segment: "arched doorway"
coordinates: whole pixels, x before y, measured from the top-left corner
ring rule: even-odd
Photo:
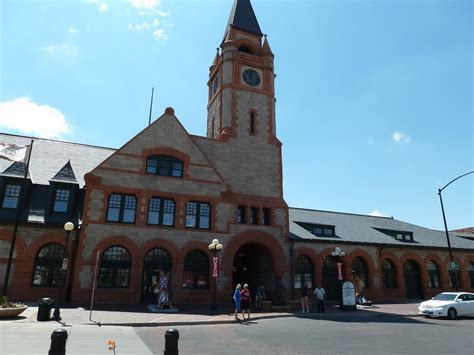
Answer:
[[[255,290],[260,286],[265,286],[265,291],[267,299],[273,299],[274,294],[275,276],[273,257],[269,251],[263,246],[251,243],[243,245],[235,254],[233,262],[233,273],[232,284],[233,288],[239,283],[243,285],[247,283],[254,299]]]
[[[419,266],[417,262],[413,260],[409,259],[403,263],[404,272],[406,295],[407,298],[414,298],[419,299],[423,298],[421,278],[421,271]]]
[[[161,271],[171,279],[171,270],[172,264],[170,255],[166,250],[159,248],[149,250],[144,259],[142,286],[141,301],[145,303],[156,303],[156,296],[154,293],[154,284],[159,282]],[[171,281],[168,279],[168,285],[171,286]]]
[[[331,256],[327,256],[323,258],[322,273],[322,284],[324,289],[326,293],[326,298],[330,300],[338,300],[340,296],[340,282],[337,276],[337,259]]]

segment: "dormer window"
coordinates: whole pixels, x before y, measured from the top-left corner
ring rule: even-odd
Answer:
[[[413,232],[401,231],[390,230],[375,228],[377,230],[396,239],[397,240],[403,242],[413,242],[414,240],[413,236]]]
[[[147,167],[146,172],[149,174],[155,174],[163,176],[183,177],[183,162],[180,160],[170,156],[158,155],[160,156],[152,156],[148,157],[147,163]]]
[[[70,196],[70,191],[71,190],[58,188],[55,192],[55,196],[53,208],[53,212],[67,213],[68,211]]]
[[[12,184],[8,183],[7,185],[6,183],[2,204],[2,208],[16,209],[17,208],[20,196],[21,186],[20,184]]]
[[[319,237],[338,238],[339,238],[335,233],[335,226],[328,225],[316,224],[301,222],[295,222],[299,225],[314,235]]]

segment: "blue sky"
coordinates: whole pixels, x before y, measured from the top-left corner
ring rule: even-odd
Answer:
[[[380,214],[436,229],[443,228],[437,190],[455,177],[473,169],[473,10],[471,1],[297,1],[252,0],[262,32],[266,33],[275,56],[278,135],[283,144],[285,198],[290,206],[366,214]],[[151,87],[155,87],[153,118],[159,117],[167,106],[172,106],[189,133],[205,136],[208,69],[223,35],[233,0],[195,1],[158,0],[20,1],[1,0],[0,105],[0,131],[118,148],[147,125]],[[450,186],[443,193],[449,229],[473,226],[474,175],[469,175]]]

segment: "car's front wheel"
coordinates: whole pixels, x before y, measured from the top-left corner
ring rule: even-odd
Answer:
[[[456,309],[452,308],[451,307],[448,311],[448,318],[451,320],[455,320],[457,317],[457,313]]]

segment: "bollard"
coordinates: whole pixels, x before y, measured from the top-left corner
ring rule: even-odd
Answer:
[[[171,328],[166,331],[165,336],[165,346],[164,355],[178,355],[178,344],[179,334],[178,330],[174,329]]]
[[[64,329],[60,328],[55,330],[54,330],[51,335],[51,342],[50,349],[48,353],[48,355],[65,355],[66,353],[66,343],[68,336],[68,332]]]

